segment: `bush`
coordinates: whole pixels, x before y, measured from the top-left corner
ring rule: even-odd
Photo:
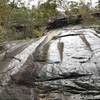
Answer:
[[[36,38],[41,37],[43,35],[43,31],[42,30],[34,29],[32,33],[32,36]]]
[[[3,42],[4,42],[5,38],[5,32],[4,28],[0,26],[0,43]]]

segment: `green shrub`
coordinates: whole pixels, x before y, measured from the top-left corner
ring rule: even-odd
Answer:
[[[5,32],[4,28],[0,26],[0,43],[4,41],[5,39]]]
[[[32,37],[36,37],[34,38],[41,37],[43,35],[43,31],[42,30],[34,29],[32,33]]]

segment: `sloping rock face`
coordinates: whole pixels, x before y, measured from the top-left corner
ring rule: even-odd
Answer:
[[[15,74],[9,74],[11,75],[9,80],[6,85],[3,84],[3,80],[1,79],[0,89],[3,89],[0,93],[0,100],[100,100],[100,34],[94,31],[94,29],[82,29],[75,27],[72,28],[67,28],[59,30],[52,31],[47,34],[42,41],[39,42],[34,51],[31,51],[31,55],[27,57],[27,59],[16,73],[12,72]],[[14,71],[16,70],[11,70]]]

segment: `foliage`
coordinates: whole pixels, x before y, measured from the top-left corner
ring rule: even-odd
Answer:
[[[16,8],[16,4],[14,5],[13,3],[9,5],[12,6],[13,4],[13,8],[11,17],[9,21],[10,25],[7,26],[12,29],[12,34],[15,33],[14,35],[16,36],[16,31],[19,35],[20,33],[24,34],[23,37],[25,38],[30,37],[28,38],[35,37],[39,37],[40,34],[40,37],[42,33],[41,32],[40,28],[45,26],[49,18],[49,17],[56,16],[57,12],[58,13],[56,9],[56,4],[52,3],[48,0],[48,1],[42,4],[38,5],[38,7],[37,8],[33,6],[33,8],[31,9],[26,8],[25,6],[17,7]],[[35,33],[36,31],[36,35]],[[20,29],[21,28],[23,29]]]
[[[0,42],[4,42],[5,40],[5,30],[1,25],[0,27]]]
[[[44,24],[49,20],[47,19],[53,16],[56,16],[58,12],[57,12],[56,8],[56,4],[55,3],[51,3],[50,0],[48,0],[48,1],[38,6],[38,8],[33,8],[32,10],[32,14],[35,19],[35,21],[38,23],[36,24],[42,25]]]
[[[37,38],[42,36],[43,34],[42,30],[34,29],[32,33],[33,37]]]
[[[79,5],[79,9],[78,7],[79,11],[79,14],[83,15],[83,16],[88,14],[92,11],[91,10],[89,7],[88,3],[86,4],[83,2],[82,1]]]
[[[71,15],[76,14],[78,14],[78,3],[74,1],[70,1],[72,2],[68,2],[68,6],[70,7],[68,7]]]
[[[86,3],[82,1],[78,3],[78,2],[73,1],[69,1],[68,3],[67,1],[67,8],[65,12],[65,14],[76,15],[74,14],[79,15],[77,14],[82,15],[84,15],[82,16],[89,14],[91,12],[90,5],[89,4],[91,3],[84,4]]]
[[[9,6],[7,5],[7,1],[5,0],[0,0],[0,23],[4,22],[5,18],[9,15]]]
[[[98,4],[95,8],[95,12],[96,11],[100,12],[100,0],[98,0]]]
[[[0,41],[4,41],[6,36],[6,39],[24,39],[28,37],[28,38],[39,37],[43,35],[44,31],[44,27],[45,27],[47,23],[49,18],[55,17],[55,18],[61,14],[57,10],[58,7],[64,9],[65,11],[66,16],[72,16],[77,15],[88,16],[89,13],[96,11],[100,11],[100,0],[98,0],[98,4],[95,8],[91,7],[91,2],[85,3],[84,0],[80,0],[80,2],[79,3],[74,1],[56,0],[47,0],[46,2],[42,3],[39,2],[38,6],[36,7],[33,6],[32,9],[28,9],[23,1],[24,0],[12,0],[12,2],[9,0],[0,0]],[[94,22],[92,21],[91,22],[95,23],[95,22],[97,23],[100,21],[96,21],[99,19],[95,19]],[[91,19],[91,20],[93,19],[89,18],[86,20]],[[86,21],[87,20],[83,21],[86,22]]]

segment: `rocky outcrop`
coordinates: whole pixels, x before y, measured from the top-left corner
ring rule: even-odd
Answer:
[[[32,44],[23,50],[18,54],[17,55],[22,55],[22,51],[23,53],[24,58],[21,56],[19,57],[22,57],[21,61],[23,61],[23,65],[20,66],[19,70],[12,70],[12,74],[10,70],[10,73],[8,75],[10,78],[8,82],[5,77],[2,81],[2,79],[0,79],[0,90],[2,90],[0,94],[0,99],[3,100],[33,100],[99,100],[100,98],[100,51],[100,34],[95,32],[93,29],[82,29],[75,27],[71,28],[68,28],[60,30],[50,31],[46,36],[41,38],[42,40],[43,41],[40,40]],[[27,51],[29,51],[29,53],[27,57],[25,56]],[[3,80],[6,80],[7,84],[5,86]],[[15,63],[14,67],[18,67],[17,63]],[[15,59],[13,59],[14,63]],[[38,45],[34,44],[37,43]]]
[[[51,20],[51,21],[47,23],[47,25],[46,29],[49,30],[59,28],[61,28],[65,26],[71,25],[75,25],[80,24],[82,20],[82,16],[80,15],[78,15],[76,16],[63,17],[59,18],[60,17],[53,19],[55,20]]]
[[[91,13],[92,16],[97,17],[99,18],[100,16],[100,12],[94,12],[96,13]]]

